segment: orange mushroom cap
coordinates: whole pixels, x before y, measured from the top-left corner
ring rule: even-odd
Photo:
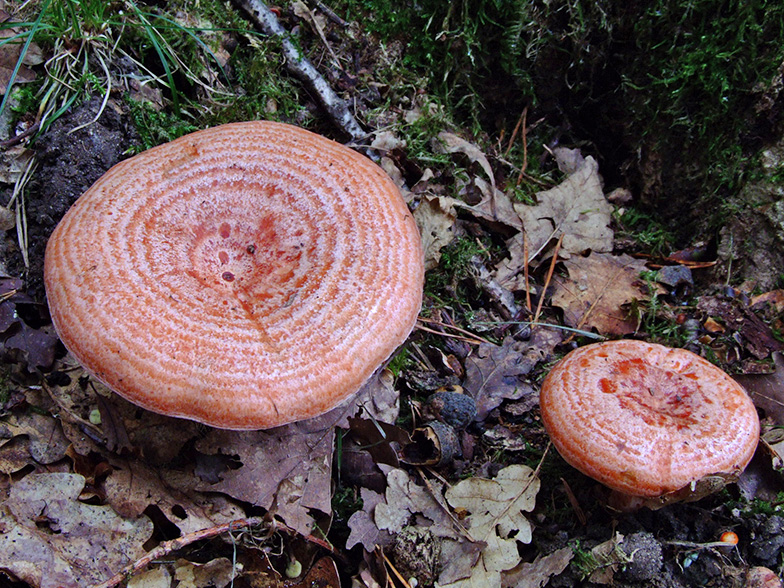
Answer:
[[[541,387],[540,400],[542,419],[554,445],[570,465],[614,490],[635,497],[659,497],[695,486],[701,480],[716,476],[726,481],[736,479],[751,460],[758,442],[760,427],[756,409],[742,387],[719,368],[692,352],[634,340],[621,340],[584,346],[569,353],[547,375]]]
[[[128,400],[155,412],[191,419],[228,430],[268,428],[320,415],[353,394],[410,334],[420,310],[424,269],[419,231],[396,186],[377,165],[346,147],[295,126],[269,122],[245,122],[199,131],[140,154],[113,167],[76,201],[50,237],[45,258],[45,283],[52,320],[63,343],[86,369]]]

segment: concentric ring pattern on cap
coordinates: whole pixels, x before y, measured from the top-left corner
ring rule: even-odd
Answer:
[[[540,400],[542,420],[551,439],[563,458],[575,468],[611,488],[632,496],[654,497],[676,491],[713,474],[738,476],[751,460],[758,442],[760,426],[754,405],[741,386],[720,369],[701,357],[689,351],[636,340],[620,340],[587,345],[571,351],[548,374],[541,387]]]
[[[282,123],[249,122],[225,125],[186,136],[133,157],[113,167],[86,192],[66,214],[48,242],[45,264],[45,281],[52,320],[64,344],[86,369],[127,399],[153,411],[231,429],[268,428],[322,414],[355,392],[412,331],[422,300],[423,258],[418,230],[397,188],[378,166],[354,151],[313,133]]]

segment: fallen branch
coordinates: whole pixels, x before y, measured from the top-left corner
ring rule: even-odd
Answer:
[[[163,542],[135,562],[127,566],[121,571],[102,583],[93,586],[92,588],[113,588],[128,579],[141,572],[153,562],[162,558],[197,541],[214,538],[225,533],[259,527],[264,527],[267,534],[278,531],[295,532],[290,527],[276,520],[269,520],[263,517],[251,517],[236,520],[192,532],[175,539]],[[332,555],[343,559],[328,542],[312,535],[302,535],[304,539],[329,551]]]
[[[303,82],[313,93],[317,95],[322,105],[335,124],[352,138],[356,142],[363,140],[367,135],[355,119],[346,102],[340,98],[313,65],[301,52],[292,41],[289,34],[282,26],[273,12],[260,0],[233,0],[234,4],[247,13],[251,20],[267,35],[279,40],[289,71]]]

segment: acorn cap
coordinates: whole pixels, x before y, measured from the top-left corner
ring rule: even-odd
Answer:
[[[584,346],[569,353],[553,368],[542,384],[540,396],[542,419],[554,445],[569,464],[612,489],[635,497],[659,497],[683,490],[696,487],[702,480],[719,478],[725,482],[735,480],[751,460],[759,439],[759,421],[755,407],[741,386],[720,369],[690,351],[633,340],[621,340]]]
[[[45,283],[52,320],[63,343],[86,369],[128,400],[153,411],[228,429],[268,428],[320,415],[353,394],[409,335],[420,309],[424,268],[420,238],[414,221],[396,186],[378,166],[349,148],[291,125],[259,121],[224,125],[182,137],[121,162],[106,173],[68,211],[50,238],[45,257]]]

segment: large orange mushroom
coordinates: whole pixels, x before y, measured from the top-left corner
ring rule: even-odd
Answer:
[[[377,165],[347,147],[293,126],[268,121],[227,124],[191,134],[123,161],[104,174],[68,211],[50,238],[45,257],[45,282],[52,319],[62,342],[85,368],[125,398],[149,410],[229,429],[269,428],[322,414],[353,394],[411,333],[422,301],[423,256],[417,227],[396,186]]]
[[[736,479],[751,460],[758,442],[760,427],[755,407],[741,386],[720,369],[692,352],[634,340],[621,340],[584,346],[569,353],[547,375],[541,387],[540,402],[543,423],[557,450],[568,463],[616,492],[612,503],[624,509],[642,505],[656,507],[675,500],[696,499]]]

